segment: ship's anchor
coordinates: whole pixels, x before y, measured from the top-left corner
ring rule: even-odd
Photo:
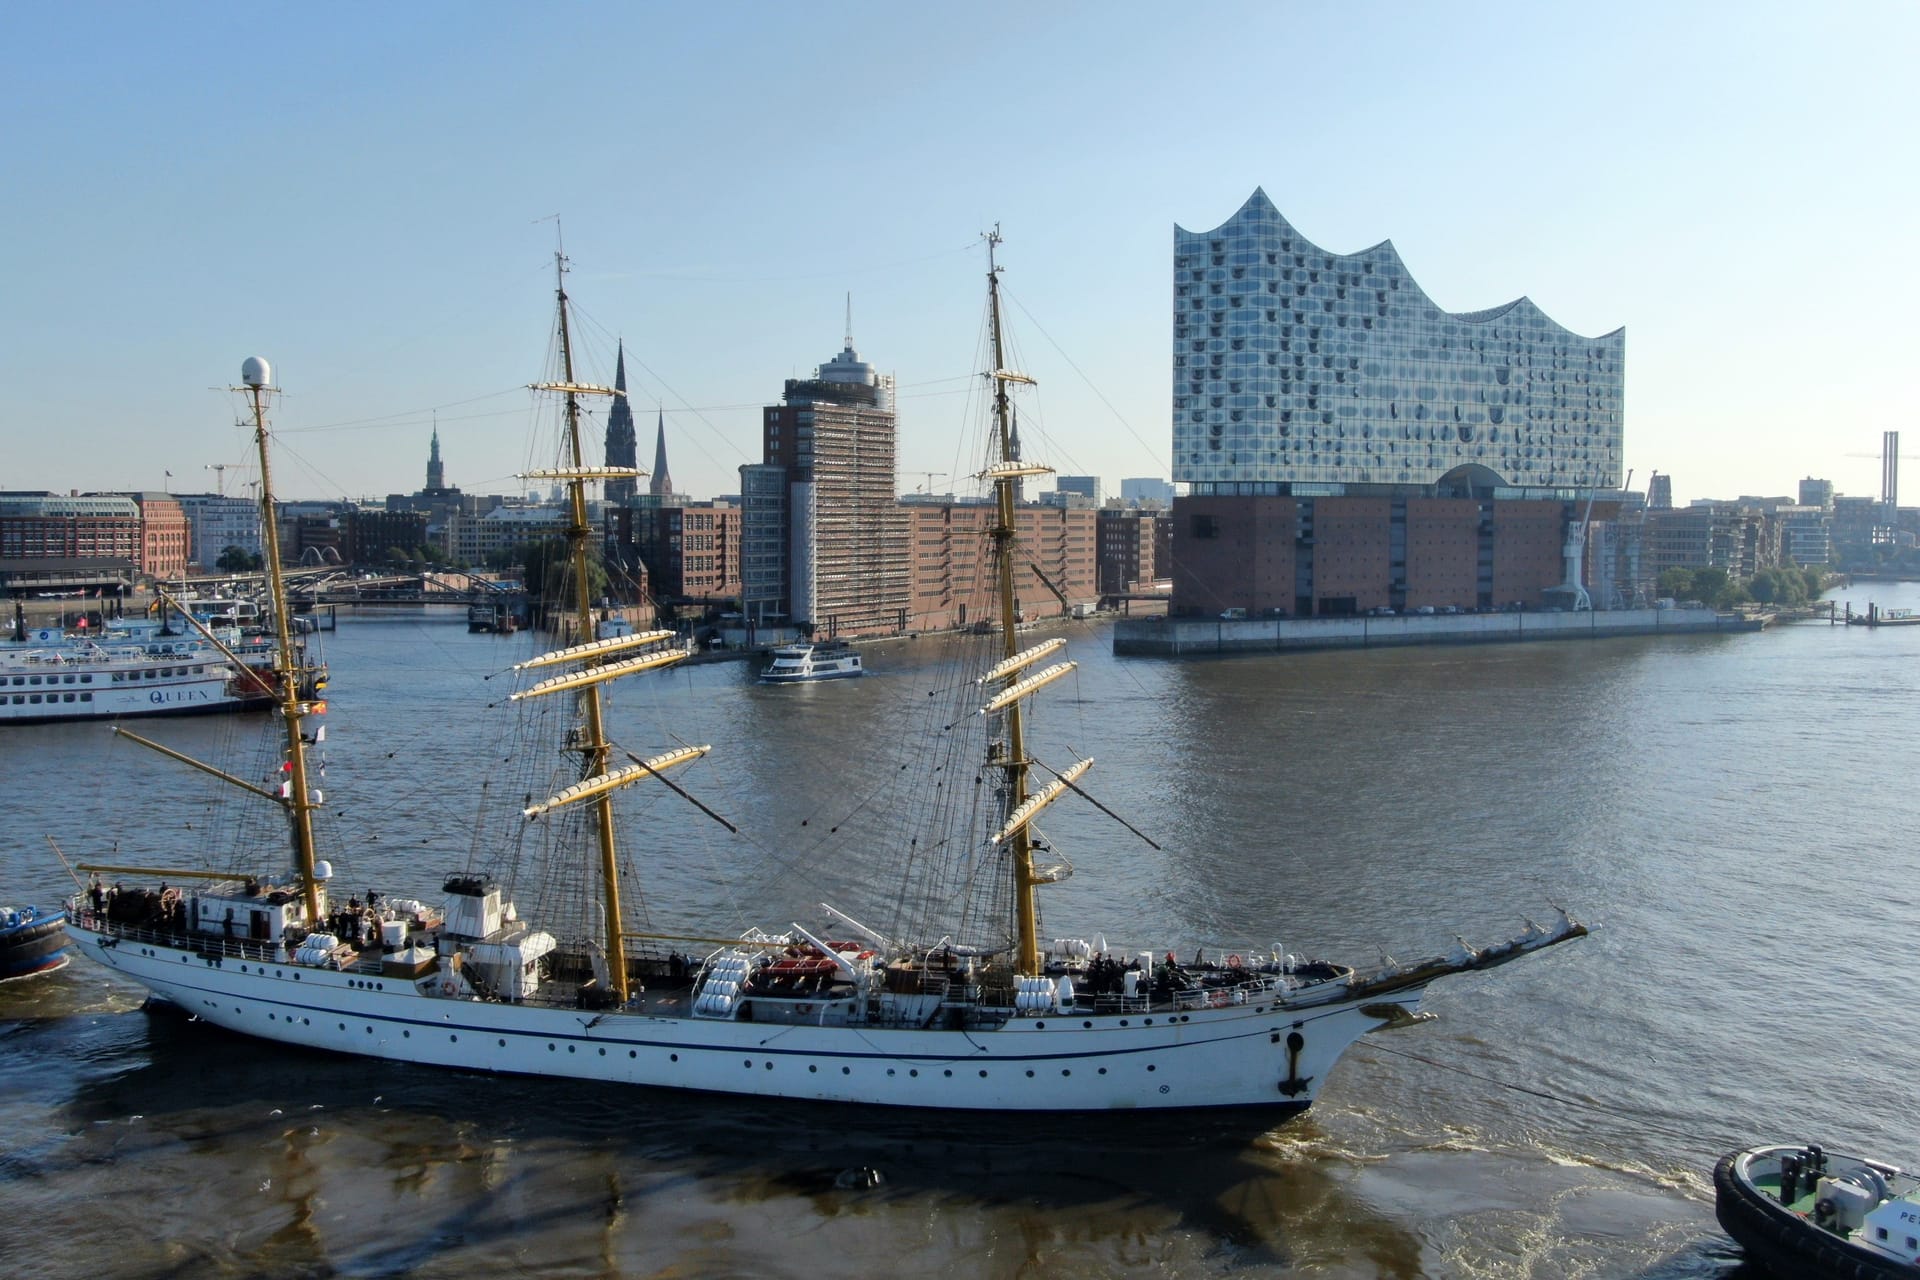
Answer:
[[[1296,1030],[1289,1033],[1286,1039],[1288,1054],[1288,1077],[1279,1084],[1278,1088],[1281,1093],[1290,1098],[1296,1097],[1307,1090],[1311,1085],[1312,1077],[1301,1078],[1298,1071],[1300,1053],[1305,1048],[1305,1038]]]

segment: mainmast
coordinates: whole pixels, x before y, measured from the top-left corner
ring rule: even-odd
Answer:
[[[999,465],[989,471],[995,475],[996,522],[992,529],[996,581],[999,590],[1003,659],[1012,659],[1017,653],[1016,609],[1013,550],[1017,532],[1014,496],[1018,470],[1008,386],[1032,380],[1008,369],[1005,357],[1000,299],[994,254],[1001,237],[997,227],[986,235],[989,261],[988,282],[993,365],[994,427]],[[1041,973],[1035,893],[1036,882],[1030,828],[1023,822],[1009,834],[1014,880],[1014,907],[1018,974],[1035,976]],[[1019,812],[1028,799],[1029,764],[1025,747],[1023,710],[1017,697],[1007,705],[1007,752],[1000,766],[1005,770],[1008,813]]]
[[[582,644],[595,639],[589,552],[590,529],[586,496],[586,469],[580,434],[578,397],[585,389],[575,382],[569,327],[568,300],[564,284],[566,261],[564,255],[556,252],[558,327],[566,440],[565,467],[569,499],[569,523],[565,532],[573,581],[577,634],[574,641]],[[593,815],[601,861],[602,897],[609,976],[618,1002],[624,1006],[629,994],[611,792],[603,792],[593,799]],[[605,733],[602,701],[598,684],[588,684],[579,695],[585,722],[583,737],[579,744],[582,780],[607,774],[612,750]]]
[[[270,366],[266,360],[252,356],[243,363],[242,378],[252,403],[261,481],[260,500],[267,574],[277,641],[274,668],[279,706],[287,736],[287,791],[283,799],[290,818],[295,869],[300,882],[309,923],[317,923],[321,916],[312,816],[315,807],[308,785],[302,722],[306,709],[299,686],[299,671],[292,642],[287,594],[281,563],[280,546],[271,475],[265,409],[267,396],[278,389],[270,385]]]

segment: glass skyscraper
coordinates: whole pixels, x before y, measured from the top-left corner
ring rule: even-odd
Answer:
[[[1197,496],[1324,495],[1356,492],[1356,486],[1435,486],[1463,481],[1474,489],[1534,493],[1617,488],[1621,476],[1624,330],[1588,339],[1565,330],[1526,298],[1478,312],[1446,313],[1425,295],[1388,241],[1352,254],[1335,254],[1305,240],[1258,189],[1232,218],[1209,232],[1175,228],[1173,358],[1173,476]]]

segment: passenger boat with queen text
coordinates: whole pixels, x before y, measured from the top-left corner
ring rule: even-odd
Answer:
[[[708,755],[706,745],[632,752],[614,741],[604,699],[613,682],[672,665],[688,655],[667,630],[594,639],[587,484],[640,473],[584,462],[580,402],[611,391],[575,381],[564,259],[559,259],[557,379],[543,385],[561,404],[560,464],[535,476],[566,486],[572,642],[519,663],[510,705],[528,728],[547,728],[555,785],[514,805],[515,842],[487,843],[441,883],[438,900],[371,893],[339,903],[313,830],[321,799],[309,783],[312,707],[285,668],[277,678],[283,782],[277,790],[230,779],[282,811],[291,833],[292,869],[279,839],[258,845],[252,873],[86,864],[118,885],[139,877],[169,885],[120,892],[105,912],[74,899],[72,928],[88,956],[210,1024],[301,1048],[463,1069],[748,1095],[917,1108],[1063,1113],[1237,1108],[1258,1116],[1307,1108],[1343,1052],[1364,1033],[1411,1021],[1427,985],[1446,975],[1492,968],[1585,934],[1566,914],[1496,945],[1365,970],[1250,948],[1207,962],[1042,933],[1039,894],[1072,871],[1035,823],[1048,806],[1076,796],[1107,812],[1081,786],[1092,760],[1045,770],[1028,738],[1028,700],[1072,672],[1060,638],[1020,647],[1015,483],[1048,470],[1015,457],[1010,393],[1029,378],[1007,367],[994,232],[987,239],[991,459],[980,476],[994,495],[983,533],[996,627],[965,673],[947,682],[923,739],[945,776],[910,789],[877,853],[900,891],[853,914],[828,905],[812,927],[666,930],[651,919],[663,904],[632,890],[637,860],[616,837],[629,788],[671,788],[726,823],[667,775]],[[537,875],[591,886],[581,911],[524,919],[515,902],[553,902]],[[245,364],[263,487],[269,491],[266,363]],[[674,843],[654,832],[644,861],[672,859]],[[275,602],[284,597],[276,545],[266,555]],[[848,841],[838,858],[862,857],[867,842]]]

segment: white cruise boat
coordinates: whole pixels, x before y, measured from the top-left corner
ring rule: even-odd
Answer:
[[[824,641],[812,643],[796,643],[777,647],[770,651],[770,663],[760,676],[761,683],[779,684],[813,682],[862,676],[864,672],[860,655],[852,646],[842,641]]]
[[[21,638],[0,643],[0,725],[164,715],[205,714],[270,706],[266,688],[206,641],[141,623],[128,627],[113,626],[90,633],[68,633],[58,628],[32,628]]]
[[[276,645],[270,639],[246,634],[236,625],[211,625],[189,615],[185,624],[145,618],[112,621],[99,628],[69,631],[55,627],[29,628],[22,637],[0,642],[0,724],[220,713],[271,708]],[[325,665],[309,657],[304,644],[293,643],[304,695],[315,697],[326,685]]]
[[[567,487],[573,643],[518,663],[519,688],[495,712],[514,721],[504,766],[550,769],[550,782],[473,790],[485,816],[511,826],[496,838],[451,841],[437,897],[403,889],[339,901],[316,837],[313,714],[283,662],[276,685],[284,732],[278,789],[221,775],[284,815],[292,839],[235,824],[250,849],[209,851],[207,869],[164,870],[138,850],[81,864],[119,889],[102,907],[76,896],[68,929],[86,956],[212,1026],[269,1040],[291,1054],[319,1050],[450,1068],[776,1098],[998,1113],[1206,1112],[1256,1121],[1309,1107],[1344,1051],[1364,1034],[1412,1021],[1427,985],[1450,974],[1492,968],[1585,934],[1567,915],[1496,944],[1367,970],[1287,955],[1270,941],[1183,962],[1155,947],[1109,945],[1042,925],[1042,892],[1073,869],[1036,823],[1052,804],[1088,796],[1084,758],[1055,771],[1040,764],[1059,744],[1028,727],[1027,700],[1073,673],[1060,638],[1018,648],[1014,482],[1047,469],[1014,459],[1009,391],[1030,379],[1004,366],[995,232],[987,238],[992,454],[980,478],[994,493],[982,531],[992,546],[977,608],[1000,619],[995,633],[953,648],[958,665],[898,717],[927,758],[872,817],[885,834],[835,834],[841,884],[867,883],[854,913],[824,904],[813,922],[745,928],[680,917],[643,873],[683,855],[685,832],[620,821],[641,788],[661,806],[684,800],[748,841],[694,794],[706,746],[680,743],[677,725],[607,715],[606,687],[686,658],[669,630],[593,639],[587,483],[640,473],[584,463],[579,401],[608,391],[576,379],[561,258],[555,374],[543,386],[561,401],[559,465],[528,476]],[[268,495],[267,365],[255,358],[242,368]],[[822,793],[844,790],[848,761],[814,760]],[[275,545],[266,555],[275,600],[285,597]],[[1103,849],[1096,866],[1127,854]]]

